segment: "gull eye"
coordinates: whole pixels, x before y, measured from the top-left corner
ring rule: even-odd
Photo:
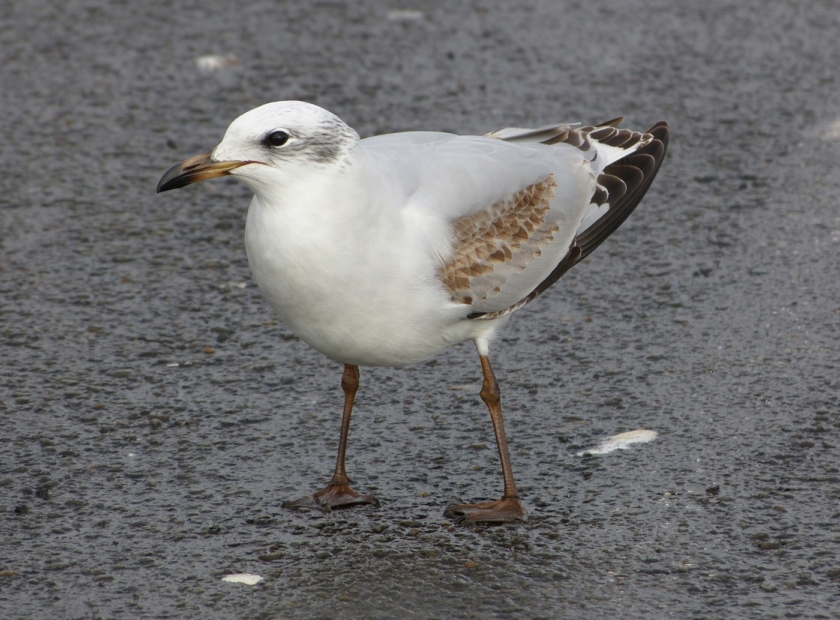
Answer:
[[[265,139],[265,143],[273,147],[279,147],[284,145],[289,140],[290,136],[286,131],[278,130],[269,134]]]

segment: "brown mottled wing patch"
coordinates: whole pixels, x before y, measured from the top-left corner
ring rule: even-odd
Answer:
[[[441,277],[454,302],[470,305],[481,302],[498,294],[507,278],[511,275],[522,271],[541,254],[543,248],[552,242],[559,229],[556,223],[546,221],[556,186],[554,176],[550,175],[547,179],[524,188],[508,199],[497,203],[487,210],[460,218],[453,223],[454,246],[452,259],[441,269]]]
[[[516,311],[534,299],[547,289],[578,262],[581,254],[581,248],[574,244],[568,251],[565,256],[546,279],[541,282],[535,289],[520,301],[500,311],[492,312],[480,312],[472,313],[467,316],[468,319],[493,319],[501,317]]]
[[[663,121],[656,124],[644,134],[612,127],[623,119],[619,118],[596,127],[568,128],[557,128],[556,133],[544,144],[569,143],[587,153],[591,148],[590,139],[616,147],[631,148],[644,139],[647,143],[630,154],[605,167],[598,179],[598,184],[591,200],[596,205],[609,205],[608,211],[593,224],[577,235],[567,253],[550,274],[531,292],[518,302],[500,311],[492,312],[476,312],[467,316],[471,319],[495,319],[514,312],[534,299],[548,288],[577,263],[593,251],[621,225],[642,199],[656,175],[667,150],[669,139],[669,126]]]

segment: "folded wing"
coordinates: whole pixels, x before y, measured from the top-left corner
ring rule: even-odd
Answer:
[[[615,128],[622,118],[592,127],[548,126],[536,129],[507,129],[488,136],[523,144],[531,140],[543,145],[570,145],[576,149],[581,163],[597,181],[586,187],[588,195],[583,202],[574,192],[558,192],[554,173],[526,186],[486,208],[452,221],[453,253],[441,270],[441,277],[454,302],[470,306],[469,319],[495,319],[515,311],[534,299],[598,246],[623,223],[647,191],[663,160],[669,139],[667,123],[660,122],[644,133]]]

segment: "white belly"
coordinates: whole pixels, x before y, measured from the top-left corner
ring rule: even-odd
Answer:
[[[389,228],[386,222],[378,221],[375,236],[363,222],[349,222],[339,226],[333,222],[303,221],[289,210],[264,208],[255,197],[250,207],[246,227],[246,247],[251,269],[257,283],[278,315],[296,335],[320,352],[341,363],[371,366],[403,366],[428,359],[456,343],[492,331],[493,322],[465,320],[465,307],[451,302],[438,278],[435,264],[424,255],[410,237],[394,244],[394,235],[401,235],[399,223]]]

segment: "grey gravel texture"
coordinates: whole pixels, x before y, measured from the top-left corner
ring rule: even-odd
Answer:
[[[76,618],[840,618],[840,346],[840,169],[840,11],[836,2],[670,1],[355,2],[10,0],[0,10],[0,619]],[[364,136],[413,128],[475,133],[556,121],[595,122],[626,114],[625,126],[641,130],[664,118],[672,125],[671,149],[658,177],[637,211],[607,243],[514,318],[492,352],[503,395],[515,473],[531,517],[523,526],[455,528],[442,514],[449,501],[498,497],[501,479],[489,417],[478,396],[481,368],[469,343],[409,370],[363,369],[347,462],[358,489],[377,493],[383,505],[323,514],[284,511],[282,501],[323,486],[331,472],[341,416],[340,366],[308,348],[277,322],[250,277],[242,241],[248,189],[224,179],[157,196],[154,184],[170,165],[215,146],[232,119],[260,103],[301,98],[332,110]],[[656,430],[657,441],[595,458],[577,454],[607,436],[634,429]],[[223,574],[258,573],[266,579],[254,587],[221,582]],[[225,59],[218,68],[200,67],[196,59],[213,53]]]

